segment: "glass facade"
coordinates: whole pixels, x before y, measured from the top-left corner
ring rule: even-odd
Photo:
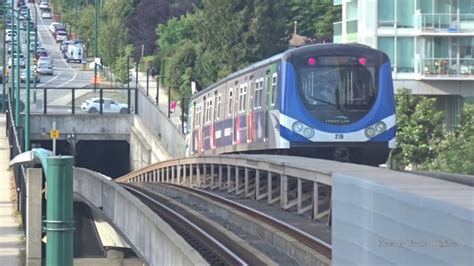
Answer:
[[[396,60],[397,72],[402,73],[413,73],[414,71],[414,38],[412,37],[398,37],[397,40],[397,51]]]

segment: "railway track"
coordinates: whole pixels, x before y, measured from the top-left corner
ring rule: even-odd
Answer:
[[[204,229],[216,239],[227,246],[231,250],[236,250],[237,256],[239,256],[250,265],[272,264],[289,265],[329,265],[331,260],[331,246],[315,237],[292,226],[265,214],[217,195],[202,190],[169,184],[160,184],[159,187],[164,188],[169,192],[140,188],[134,185],[127,185],[127,189],[134,188],[142,193],[166,203],[169,206],[190,220],[189,210],[205,216],[210,220],[219,224],[227,230],[241,238],[237,243],[225,237],[225,233],[218,233],[217,225],[209,225],[202,221],[193,221],[198,226]],[[247,228],[238,228],[232,220],[237,216],[241,219],[249,219],[245,223],[250,227],[260,227],[260,233],[269,235],[276,234],[269,239],[289,239],[288,245],[292,247],[288,251],[277,243],[273,243],[268,239],[262,239],[254,233],[249,232]],[[216,209],[230,210],[233,214],[224,214]],[[242,242],[248,243],[253,247],[242,247]],[[263,233],[262,230],[268,230]],[[254,255],[260,252],[262,254]],[[212,205],[220,205],[217,207]]]
[[[143,192],[142,190],[129,185],[123,185],[124,187],[138,198],[152,210],[160,216],[164,220],[194,248],[211,265],[249,265],[244,260],[220,243],[210,235],[202,230],[188,219],[187,219],[158,200]]]

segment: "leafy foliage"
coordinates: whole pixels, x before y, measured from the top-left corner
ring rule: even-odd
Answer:
[[[410,164],[416,166],[424,162],[433,160],[436,156],[436,152],[433,148],[440,140],[442,133],[441,124],[444,118],[443,113],[435,109],[436,99],[419,96],[414,96],[410,94],[409,90],[405,89],[401,89],[396,96],[397,110],[397,148],[392,152],[392,156],[401,163],[401,169]]]
[[[432,163],[428,163],[427,167],[431,170],[439,170],[445,172],[452,172],[456,173],[474,175],[474,105],[470,104],[465,104],[461,118],[461,122],[460,127],[453,132],[447,135],[445,139],[436,147],[436,150],[438,155]]]
[[[120,51],[120,55],[117,59],[112,66],[114,72],[116,76],[117,81],[123,84],[124,84],[130,81],[128,65],[128,61],[133,53],[133,46],[131,45],[127,45],[127,46],[121,49]]]

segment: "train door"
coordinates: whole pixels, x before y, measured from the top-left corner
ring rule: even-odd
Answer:
[[[263,85],[264,87],[264,95],[265,95],[263,103],[265,107],[264,136],[264,142],[269,142],[269,129],[271,126],[271,122],[272,120],[271,115],[270,100],[269,102],[270,96],[270,70],[267,70],[265,74]]]
[[[223,137],[224,141],[223,144],[225,148],[224,152],[230,152],[230,148],[233,144],[233,114],[234,96],[234,92],[233,88],[230,83],[225,86],[229,89],[225,91],[227,95],[225,103],[224,119],[223,128]]]

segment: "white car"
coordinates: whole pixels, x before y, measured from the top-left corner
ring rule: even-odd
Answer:
[[[41,18],[46,19],[50,19],[52,18],[51,13],[52,12],[47,11],[43,11],[41,15]]]
[[[57,26],[63,26],[62,23],[54,22],[52,22],[49,27],[49,31],[53,33],[54,33],[56,25]]]
[[[103,98],[102,100],[103,108],[103,112],[106,113],[119,113],[123,114],[128,113],[128,105],[126,104],[116,102],[113,100],[109,98]],[[87,100],[81,104],[81,110],[85,112],[92,113],[99,113],[100,107],[100,98],[92,98]]]
[[[17,34],[15,30],[13,33],[11,32],[6,33],[5,37],[5,41],[8,42],[12,41],[12,35],[14,40],[15,39],[16,41],[17,37],[16,39]]]
[[[40,10],[47,9],[49,8],[49,5],[47,1],[41,1],[40,5],[39,6]]]

